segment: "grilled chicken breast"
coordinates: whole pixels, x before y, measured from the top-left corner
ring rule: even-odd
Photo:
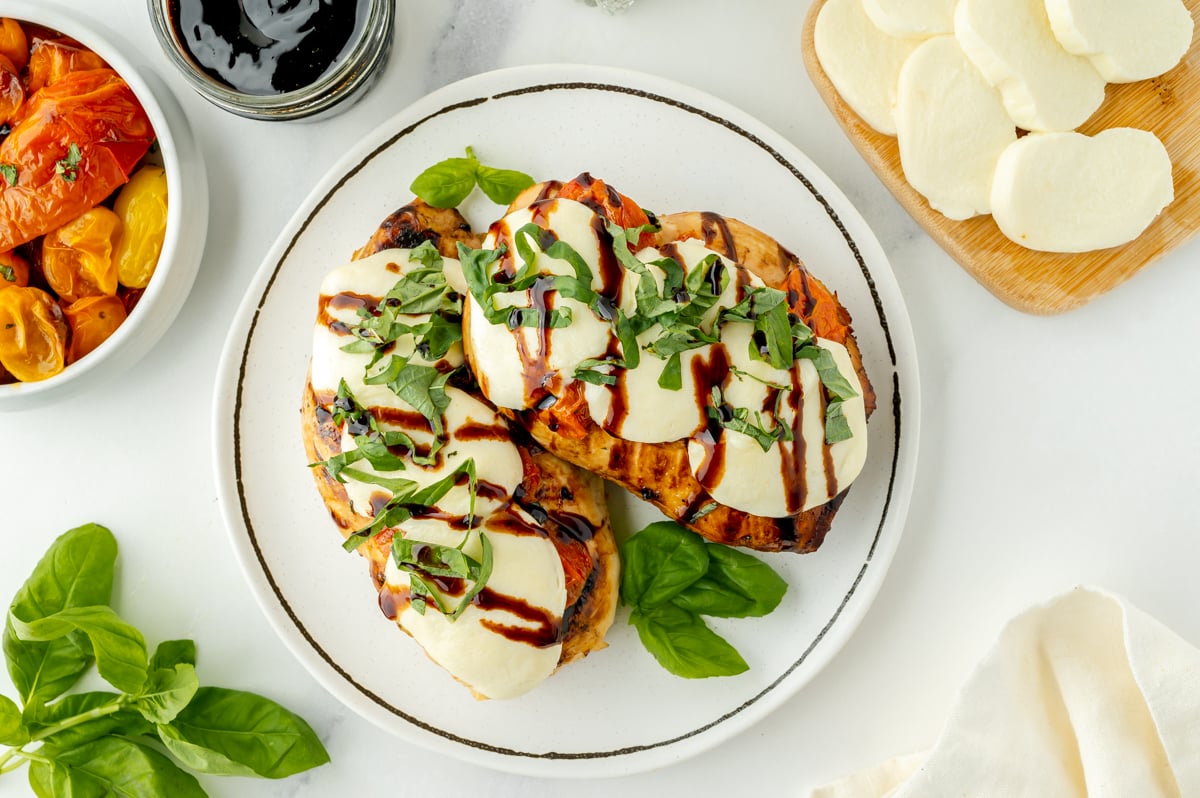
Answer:
[[[532,687],[556,668],[602,647],[617,604],[619,562],[600,479],[555,457],[487,406],[462,363],[461,347],[431,354],[413,333],[381,348],[378,358],[400,353],[419,369],[452,374],[443,389],[449,402],[438,418],[441,437],[433,422],[383,386],[366,383],[361,372],[369,355],[342,353],[343,346],[363,339],[355,330],[356,319],[378,318],[393,302],[391,284],[430,263],[427,257],[415,263],[409,256],[426,241],[443,257],[448,300],[458,296],[457,243],[478,247],[479,239],[458,211],[433,208],[417,200],[390,215],[348,265],[331,273],[322,289],[314,341],[314,358],[301,403],[302,433],[317,488],[344,539],[370,526],[398,506],[396,477],[428,487],[439,477],[450,486],[442,497],[426,496],[402,508],[408,519],[386,525],[357,548],[368,561],[383,612],[420,642],[430,656],[480,697],[510,697]],[[492,571],[484,588],[471,599],[468,580],[439,576],[437,570],[403,572],[392,553],[395,537],[411,538],[416,551],[435,542],[458,548]],[[444,599],[471,604],[454,621],[434,601],[416,598],[413,576],[437,587]],[[382,449],[380,459],[339,462],[369,448],[372,436]],[[478,489],[467,499],[467,472],[458,473],[469,455]],[[442,312],[396,316],[410,325]],[[404,462],[393,472],[377,467],[391,455]],[[409,436],[406,445],[397,444],[399,433]],[[485,532],[490,550],[482,552]]]
[[[698,349],[682,353],[683,393],[687,393],[689,368],[697,378],[698,420],[676,409],[678,389],[647,398],[648,426],[678,426],[687,433],[674,440],[648,440],[613,432],[612,416],[627,413],[636,399],[631,379],[620,371],[618,354],[628,356],[623,342],[615,355],[617,332],[604,339],[603,326],[587,316],[592,343],[560,342],[557,328],[566,307],[573,321],[588,311],[545,289],[555,278],[547,272],[524,299],[506,299],[515,308],[527,307],[542,314],[541,330],[507,330],[484,319],[478,295],[468,299],[464,340],[467,356],[485,393],[547,450],[590,472],[617,483],[710,540],[765,551],[813,551],[821,544],[848,490],[834,478],[833,445],[822,439],[801,443],[802,407],[823,412],[833,403],[829,391],[816,388],[815,375],[803,391],[797,376],[789,386],[774,383],[788,378],[786,371],[762,370],[755,362],[714,366],[716,354],[691,357]],[[876,403],[851,326],[849,313],[796,256],[766,234],[742,222],[712,213],[680,213],[653,219],[628,198],[587,174],[565,184],[555,181],[538,184],[523,192],[508,209],[510,222],[498,221],[484,247],[504,244],[508,253],[500,262],[501,284],[516,275],[528,256],[512,254],[521,237],[530,249],[529,224],[542,227],[537,244],[543,252],[564,241],[595,263],[593,285],[601,301],[592,300],[603,316],[622,306],[632,317],[634,285],[641,304],[647,279],[604,277],[616,269],[606,251],[613,246],[612,233],[618,228],[642,230],[628,243],[631,253],[648,246],[646,262],[666,255],[686,270],[701,267],[714,251],[738,285],[724,290],[737,299],[755,292],[750,279],[785,293],[790,319],[805,322],[821,347],[843,352],[843,376],[856,384],[858,409],[863,424]],[[699,479],[725,440],[745,437],[731,434],[730,405],[709,402],[707,422],[703,415],[711,386],[730,394],[758,381],[774,386],[765,392],[775,400],[774,415],[791,418],[790,430],[767,429],[763,432],[796,439],[776,444],[784,453],[738,491],[753,492],[753,482],[776,479],[781,469],[791,494],[803,493],[806,474],[813,492],[829,490],[818,505],[805,507],[792,495],[786,511],[760,515],[714,499],[714,490]],[[513,386],[501,373],[506,334],[513,335],[525,367],[524,386]],[[594,347],[573,374],[564,373],[567,353],[580,345]],[[547,255],[535,254],[539,268],[557,268]],[[723,347],[738,361],[745,345]],[[758,411],[752,406],[739,421],[754,421]],[[786,395],[793,413],[778,412]],[[709,279],[719,278],[720,265],[710,267]],[[596,412],[597,395],[604,399],[606,411]],[[580,203],[595,215],[590,219],[573,204]],[[666,371],[659,361],[649,378]],[[664,277],[658,272],[657,291],[664,291]],[[865,429],[858,431],[865,456]],[[650,297],[660,305],[671,297]],[[596,243],[582,229],[590,226]]]

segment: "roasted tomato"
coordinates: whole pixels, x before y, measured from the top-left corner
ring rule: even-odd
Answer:
[[[111,69],[96,69],[74,72],[32,94],[25,103],[10,134],[0,145],[0,163],[16,168],[16,185],[0,179],[0,251],[9,250],[68,222],[99,203],[126,181],[129,173],[146,152],[154,136],[150,121],[128,85]]]
[[[0,124],[7,124],[15,119],[24,101],[25,95],[23,83],[19,74],[19,70],[6,55],[0,54]]]
[[[23,287],[29,285],[30,266],[27,260],[20,255],[13,251],[0,253],[0,290],[9,287],[16,286]]]
[[[61,309],[49,294],[34,287],[12,287],[0,291],[0,364],[18,380],[28,382],[43,380],[60,373],[65,365],[65,351],[68,329]]]
[[[73,221],[48,233],[43,240],[42,255],[42,270],[48,284],[66,304],[84,297],[106,295],[113,296],[118,292],[117,266],[113,256],[114,239],[120,230],[120,220],[114,212],[102,206],[90,209]]]
[[[582,175],[560,187],[558,197],[577,201],[587,205],[608,220],[624,228],[635,228],[649,223],[649,215],[634,201],[609,186],[602,180],[586,175]],[[651,233],[643,233],[638,242],[638,246],[645,246],[651,243]]]
[[[125,306],[120,298],[115,296],[92,296],[78,300],[65,308],[65,314],[70,330],[70,343],[67,355],[67,364],[73,363],[89,353],[110,337],[126,318]]]
[[[35,39],[30,52],[28,67],[28,89],[31,94],[62,79],[73,72],[107,68],[106,62],[95,53],[80,46],[72,40],[66,39],[47,40],[43,39]]]
[[[165,171],[161,167],[147,165],[139,169],[119,193],[113,209],[121,222],[121,229],[114,246],[113,259],[117,265],[118,279],[121,285],[132,288],[145,288],[154,272],[164,242],[167,220],[167,183]]]
[[[22,27],[15,19],[7,18],[0,18],[0,53],[10,60],[18,73],[25,68],[29,60],[29,47],[27,37]]]

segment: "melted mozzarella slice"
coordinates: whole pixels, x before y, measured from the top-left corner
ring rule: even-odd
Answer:
[[[494,514],[483,527],[493,550],[493,569],[483,593],[453,622],[431,608],[420,614],[406,601],[397,616],[398,622],[424,649],[431,658],[482,697],[501,699],[517,697],[536,686],[556,669],[562,652],[558,633],[566,603],[565,579],[556,547],[543,535],[511,531],[534,526],[532,519],[522,513],[521,524],[513,524]],[[415,519],[405,524],[405,538],[456,547],[465,534],[439,521]],[[390,561],[385,576],[387,589],[404,593],[410,588],[409,576]],[[478,561],[482,554],[481,531],[473,530],[462,551]],[[447,600],[457,603],[454,595]]]
[[[874,24],[887,34],[899,37],[920,37],[953,32],[953,18],[956,0],[863,0],[864,9]]]
[[[853,434],[851,438],[831,445],[825,443],[822,390],[817,370],[810,360],[796,360],[790,372],[773,369],[760,361],[747,357],[738,364],[737,350],[743,349],[738,331],[725,342],[731,362],[767,382],[791,385],[791,390],[775,401],[768,402],[770,386],[753,379],[731,377],[724,395],[732,407],[758,408],[765,422],[761,425],[765,430],[779,423],[792,430],[792,440],[773,443],[766,451],[753,437],[733,430],[722,430],[720,440],[715,443],[699,435],[688,441],[689,462],[694,476],[717,502],[756,515],[779,518],[823,505],[847,487],[861,472],[868,448],[865,404],[861,395],[843,402],[843,411]],[[818,338],[816,344],[831,352],[839,370],[852,386],[860,386],[847,349],[839,343]],[[774,417],[768,407],[779,407]],[[737,331],[737,326],[730,325],[727,330]]]
[[[1054,252],[1082,252],[1120,245],[1136,238],[1173,199],[1172,166],[1163,144],[1150,132],[1128,128],[1112,128],[1090,138],[1079,133],[1029,134],[1008,147],[999,161],[992,196],[994,218],[1003,233],[1018,244],[1032,249]]]
[[[988,81],[1000,91],[1009,116],[1023,129],[1034,131],[1068,131],[1078,127],[1092,115],[1103,101],[1105,81],[1087,59],[1067,52],[1054,37],[1043,0],[960,0],[955,11],[955,33],[963,50]]]
[[[900,70],[904,62],[920,42],[916,39],[901,38],[887,34],[874,24],[864,9],[862,0],[828,0],[819,12],[814,28],[814,48],[821,65],[843,99],[867,124],[880,133],[894,136],[896,129],[892,115]]]
[[[1171,69],[1183,58],[1190,46],[1193,34],[1193,19],[1186,6],[1179,0],[1045,0],[1045,7],[1055,36],[1068,52],[1088,57],[1105,80],[1116,83],[1131,82],[1156,77]]]
[[[926,41],[910,57],[901,71],[895,116],[902,168],[909,183],[926,198],[931,206],[949,218],[959,220],[990,212],[991,185],[997,161],[1004,149],[1016,139],[1016,129],[998,93],[966,57],[954,36],[939,36]]]

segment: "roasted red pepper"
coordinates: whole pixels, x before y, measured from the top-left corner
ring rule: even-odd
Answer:
[[[16,168],[16,185],[0,179],[0,251],[6,251],[58,227],[98,204],[128,179],[128,175],[148,149],[154,137],[151,123],[129,86],[111,69],[92,69],[73,72],[32,94],[26,101],[10,133],[0,145],[0,165]]]

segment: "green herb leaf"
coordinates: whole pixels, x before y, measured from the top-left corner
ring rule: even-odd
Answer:
[[[524,190],[535,183],[530,175],[518,171],[499,169],[479,164],[476,175],[479,187],[490,200],[500,205],[509,205]]]
[[[486,585],[493,569],[493,548],[487,535],[479,531],[481,554],[478,561],[462,552],[462,548],[469,539],[471,532],[467,533],[458,547],[451,547],[398,537],[393,537],[392,556],[398,567],[409,574],[411,595],[414,610],[423,615],[430,600],[452,622],[458,619]],[[453,577],[470,581],[470,586],[455,606],[434,586],[432,577]]]
[[[616,385],[617,377],[610,372],[613,367],[625,368],[623,361],[615,358],[596,359],[586,358],[579,363],[575,370],[573,375],[575,379],[597,385]]]
[[[162,641],[156,648],[150,660],[149,666],[152,670],[173,668],[177,665],[184,664],[195,666],[196,662],[196,647],[194,641],[187,639]]]
[[[125,622],[108,606],[86,607],[70,607],[48,616],[27,622],[10,613],[9,620],[17,637],[25,641],[48,642],[63,638],[72,632],[81,632],[86,635],[92,646],[98,671],[113,686],[127,693],[137,693],[147,680],[148,660],[145,642],[140,632]]]
[[[467,158],[449,158],[438,163],[423,171],[410,185],[410,190],[430,205],[439,208],[453,208],[463,202],[475,186],[478,161],[473,157]]]
[[[706,543],[710,561],[705,577],[692,584],[672,600],[674,604],[697,614],[718,617],[759,617],[767,615],[777,607],[787,590],[787,583],[765,562],[747,553],[715,543]]]
[[[29,739],[29,731],[24,724],[20,709],[10,698],[0,694],[0,745],[15,746],[24,745]]]
[[[283,778],[329,762],[328,755],[315,733],[303,719],[271,700],[251,693],[214,687],[201,687],[188,705],[168,724],[158,725],[158,732],[164,746],[186,766],[202,773],[230,775],[256,775],[268,778]]]
[[[649,525],[640,532],[629,538],[620,548],[623,565],[620,593],[623,603],[645,609],[652,609],[665,604],[706,573],[709,561],[704,542],[699,537],[673,522],[664,521]]]
[[[55,753],[50,781],[55,796],[95,795],[134,798],[206,798],[206,794],[195,778],[181,769],[164,755],[146,745],[124,737],[107,736],[70,750]],[[94,792],[97,784],[101,791]]]
[[[813,345],[806,347],[797,353],[797,357],[813,361],[821,381],[831,398],[840,401],[859,396],[858,392],[840,371],[830,350]]]
[[[379,510],[371,524],[352,533],[342,547],[347,551],[353,551],[386,528],[394,527],[412,517],[414,510],[431,508],[454,487],[461,476],[467,475],[470,497],[470,516],[468,526],[473,519],[476,494],[476,473],[474,459],[467,459],[443,478],[422,488],[417,483],[409,481],[408,485],[397,485],[390,500]]]
[[[25,709],[26,721],[32,733],[43,742],[42,752],[49,753],[71,750],[97,739],[112,734],[134,737],[153,733],[153,726],[134,710],[123,708],[124,696],[111,692],[98,691],[68,695],[48,706],[30,706]]]
[[[192,699],[199,687],[199,682],[194,665],[181,663],[169,669],[162,668],[151,671],[144,687],[132,700],[132,705],[147,720],[153,723],[169,723]]]
[[[636,608],[630,616],[630,623],[634,625],[644,646],[667,671],[685,678],[703,678],[735,675],[748,670],[748,665],[738,652],[726,641],[714,632],[696,615],[673,604],[666,604],[649,610]]]
[[[775,420],[773,427],[767,428],[759,411],[752,412],[747,408],[732,407],[726,403],[719,387],[713,386],[709,402],[706,406],[706,412],[711,421],[726,429],[746,435],[756,441],[765,453],[777,442],[794,440],[791,428]]]
[[[659,386],[667,390],[672,390],[676,391],[681,390],[682,386],[681,356],[679,352],[674,352],[667,360],[657,382]]]
[[[465,200],[477,183],[487,197],[498,204],[507,205],[523,190],[534,183],[532,177],[521,172],[495,168],[481,164],[471,148],[467,146],[465,158],[451,158],[440,162],[422,172],[411,184],[410,189],[419,197],[432,206],[444,208],[455,207]]]
[[[825,414],[825,423],[826,443],[830,445],[852,438],[853,432],[843,410],[843,405],[841,401],[833,400],[826,405]]]
[[[60,695],[73,685],[92,663],[92,657],[85,638],[75,635],[44,642],[21,640],[14,634],[11,618],[33,621],[71,607],[107,604],[111,599],[115,558],[117,553],[116,541],[108,530],[98,525],[90,524],[67,531],[53,543],[12,601],[3,636],[3,648],[10,676],[23,702],[28,703],[32,700],[48,701]]]
[[[0,164],[0,177],[10,186],[15,186],[18,180],[18,170],[16,166],[8,163]]]
[[[0,267],[0,278],[8,282],[16,282],[16,273],[12,266],[4,265]]]
[[[81,152],[77,144],[72,142],[69,145],[66,157],[57,161],[55,167],[55,173],[60,176],[67,182],[73,182],[77,179],[78,175],[77,169],[81,162]]]

